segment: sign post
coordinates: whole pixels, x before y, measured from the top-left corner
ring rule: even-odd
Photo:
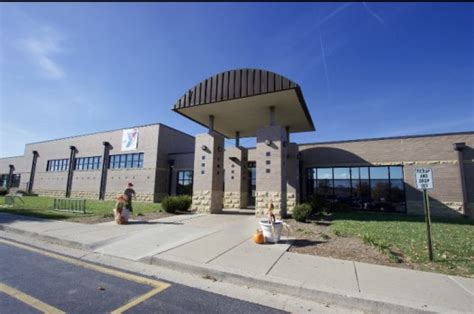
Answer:
[[[423,202],[425,217],[427,228],[427,233],[429,260],[433,262],[433,253],[431,231],[431,222],[429,200],[429,196],[427,190],[433,188],[432,168],[415,168],[416,187],[423,190]]]

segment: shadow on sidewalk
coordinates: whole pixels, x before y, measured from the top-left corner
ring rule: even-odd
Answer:
[[[152,221],[141,220],[137,221],[129,221],[128,224],[131,225],[137,225],[141,224],[152,225],[156,224],[171,225],[183,225],[183,223],[179,222],[168,222]]]

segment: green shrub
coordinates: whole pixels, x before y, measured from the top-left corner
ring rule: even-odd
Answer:
[[[2,187],[0,189],[0,196],[4,196],[8,194],[8,190]]]
[[[181,195],[179,196],[168,196],[164,198],[163,199],[161,203],[163,209],[168,213],[174,213],[178,211],[186,211],[190,208],[192,201],[192,200],[191,196],[187,195]]]
[[[310,205],[306,203],[302,203],[304,204],[299,204],[295,206],[294,210],[292,215],[295,220],[301,222],[306,222],[306,220],[309,216],[312,210],[311,205]]]

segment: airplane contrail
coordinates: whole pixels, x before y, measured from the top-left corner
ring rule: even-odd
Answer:
[[[362,2],[362,3],[366,9],[378,22],[384,26],[387,26],[384,20],[369,7],[366,2]]]
[[[320,43],[322,55],[322,59],[325,72],[326,80],[327,84],[328,98],[330,97],[330,83],[328,74],[328,70],[325,53],[322,37],[320,28],[318,28]]]

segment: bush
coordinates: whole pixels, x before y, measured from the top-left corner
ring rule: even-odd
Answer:
[[[293,211],[293,213],[292,215],[295,220],[301,222],[306,222],[306,220],[309,216],[312,210],[311,205],[304,203],[305,204],[300,204],[296,205]]]
[[[1,189],[0,187],[0,196],[4,196],[8,194],[8,190],[2,187]]]
[[[161,203],[163,209],[168,213],[174,213],[178,211],[186,211],[190,208],[192,201],[192,200],[191,196],[187,195],[181,195],[179,196],[168,196],[164,198],[163,199]]]

